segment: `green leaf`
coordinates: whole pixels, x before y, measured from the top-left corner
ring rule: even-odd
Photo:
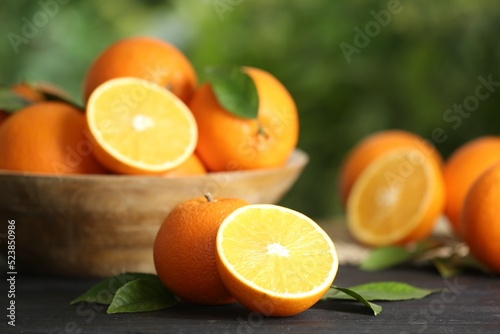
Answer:
[[[205,72],[206,78],[210,84],[216,96],[218,101],[224,109],[239,117],[251,119],[256,119],[258,114],[258,107],[259,101],[256,87],[252,78],[239,67],[208,67]]]
[[[386,246],[374,249],[369,254],[363,261],[360,266],[360,269],[367,271],[375,271],[387,269],[399,265],[413,261],[418,257],[427,252],[443,245],[442,243],[434,240],[424,240],[410,247],[392,246]]]
[[[396,301],[416,299],[421,299],[431,294],[443,291],[443,289],[438,289],[432,290],[419,288],[405,283],[390,281],[385,281],[383,282],[376,282],[350,287],[349,289],[362,296],[369,301]],[[329,290],[323,298],[344,299],[352,299],[350,295],[346,295],[336,291]]]
[[[8,87],[2,86],[0,89],[0,110],[9,113],[13,113],[18,110],[23,108],[33,103],[23,98],[14,92]]]
[[[112,302],[107,311],[108,314],[123,313],[154,311],[164,309],[176,305],[178,302],[177,298],[168,290],[163,285],[157,276],[140,278],[127,283],[120,288],[119,288],[114,297]]]
[[[332,296],[324,296],[323,299],[353,299],[358,301],[368,307],[372,310],[375,316],[382,312],[382,308],[381,306],[371,302],[355,291],[351,289],[347,288],[341,288],[333,285],[327,293],[327,295],[331,293]],[[334,296],[338,293],[341,298]],[[342,295],[347,297],[349,298],[342,298]]]
[[[117,290],[129,282],[137,279],[155,277],[157,276],[152,274],[136,273],[124,273],[113,277],[108,278],[99,282],[77,298],[70,302],[70,305],[75,304],[81,302],[86,302],[103,304],[110,305]]]
[[[369,254],[360,265],[360,269],[367,271],[374,271],[381,270],[405,263],[413,259],[413,254],[408,250],[402,247],[394,246],[387,246],[385,247],[381,247],[373,250]]]

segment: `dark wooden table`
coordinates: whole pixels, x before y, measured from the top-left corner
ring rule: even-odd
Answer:
[[[131,314],[107,315],[103,306],[92,304],[68,305],[70,301],[98,281],[93,279],[75,279],[33,276],[19,273],[16,278],[16,327],[7,326],[6,309],[7,289],[6,278],[1,281],[2,319],[0,333],[228,333],[359,333],[500,333],[500,277],[493,277],[471,272],[449,280],[442,279],[432,268],[415,268],[407,267],[369,274],[352,267],[341,266],[335,284],[346,287],[353,285],[377,281],[394,280],[405,282],[425,288],[448,288],[446,292],[432,295],[420,300],[397,302],[378,302],[384,307],[381,315],[373,316],[368,309],[355,302],[343,301],[321,301],[304,313],[288,318],[266,318],[248,311],[238,304],[211,307],[180,304],[173,308],[161,311]]]

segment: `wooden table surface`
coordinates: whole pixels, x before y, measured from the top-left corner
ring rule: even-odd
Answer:
[[[166,310],[144,313],[108,315],[103,307],[93,304],[68,305],[70,301],[98,281],[94,279],[76,279],[40,276],[18,273],[16,280],[16,327],[7,326],[6,314],[2,315],[0,333],[236,333],[364,333],[500,333],[500,278],[471,272],[449,280],[442,279],[434,269],[405,267],[380,272],[368,273],[343,265],[339,269],[335,284],[343,287],[376,281],[395,280],[409,283],[425,288],[448,288],[447,292],[433,295],[420,300],[396,302],[378,302],[383,308],[381,315],[373,316],[368,309],[354,302],[344,301],[322,301],[303,313],[289,318],[266,318],[248,311],[238,304],[212,307],[181,304]],[[7,279],[1,279],[2,312],[6,313]]]

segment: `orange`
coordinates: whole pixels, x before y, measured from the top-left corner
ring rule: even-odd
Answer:
[[[407,147],[419,149],[426,155],[430,157],[439,164],[442,164],[442,159],[439,153],[431,144],[421,137],[413,133],[401,130],[385,130],[369,135],[359,142],[346,156],[341,164],[339,175],[339,181],[340,195],[344,208],[352,187],[357,178],[368,165],[382,155],[392,150]]]
[[[207,173],[206,169],[196,154],[192,154],[187,160],[177,167],[167,172],[165,176],[173,177],[182,176],[203,175]]]
[[[114,172],[128,174],[161,174],[182,164],[194,151],[197,140],[197,129],[196,122],[187,106],[172,93],[156,84],[137,78],[118,78],[107,81],[96,89],[92,94],[88,102],[86,116],[91,135],[97,144],[94,151],[96,158],[105,166]]]
[[[204,84],[195,94],[189,104],[198,124],[199,130],[199,140],[196,151],[209,171],[246,170],[251,169],[279,167],[285,164],[297,143],[299,126],[298,115],[294,101],[286,89],[274,76],[260,69],[246,67],[242,69],[252,78],[256,86],[259,102],[257,119],[247,119],[236,116],[224,109],[218,102],[209,84]]]
[[[432,232],[433,228],[443,209],[445,198],[444,187],[441,171],[432,159],[427,156],[418,148],[404,148],[387,153],[373,162],[359,175],[350,192],[347,205],[347,218],[349,230],[356,240],[370,246],[381,246],[397,244],[403,244],[424,239]]]
[[[329,236],[312,220],[299,212],[280,206],[268,204],[254,204],[237,209],[224,219],[217,234],[217,267],[224,285],[239,302],[249,309],[267,316],[291,316],[304,311],[317,302],[332,285],[338,269],[338,260],[335,247]]]
[[[13,114],[3,122],[0,128],[0,169],[51,174],[104,173],[104,169],[97,163],[92,154],[94,146],[88,132],[85,128],[85,115],[73,107],[61,102],[40,102],[24,108]]]
[[[500,162],[500,137],[494,136],[484,136],[471,141],[458,148],[447,160],[443,169],[443,173],[447,196],[445,207],[445,213],[448,218],[455,233],[458,236],[462,236],[460,224],[462,209],[467,193],[474,182],[483,172],[497,162]]]
[[[119,77],[138,77],[153,82],[171,91],[186,103],[196,88],[197,84],[196,74],[191,64],[184,54],[171,44],[158,39],[146,37],[131,37],[116,42],[104,50],[94,61],[88,70],[84,82],[83,98],[86,102],[93,90],[106,81]]]
[[[216,253],[215,243],[218,229],[224,218],[236,209],[249,204],[241,199],[223,198],[212,199],[208,194],[207,197],[196,198],[180,203],[171,211],[162,224],[157,234],[154,244],[154,262],[157,274],[164,285],[178,297],[185,301],[198,304],[224,304],[236,301],[220,280],[215,261]]]
[[[462,225],[462,235],[475,258],[494,271],[500,273],[500,216],[498,211],[500,200],[500,165],[496,164],[489,169],[478,178],[467,194],[463,208]]]

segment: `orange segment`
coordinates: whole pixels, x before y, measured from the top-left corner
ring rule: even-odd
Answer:
[[[302,312],[318,301],[330,287],[336,275],[338,267],[338,260],[334,244],[329,237],[314,221],[302,214],[287,208],[268,204],[258,204],[241,207],[229,215],[220,226],[217,237],[217,262],[219,273],[226,287],[237,300],[251,310],[270,316],[289,316]]]
[[[418,149],[402,149],[385,154],[367,167],[361,174],[353,187],[347,203],[347,212],[348,226],[353,236],[362,243],[373,246],[379,246],[410,242],[422,239],[429,235],[444,206],[444,195],[442,175],[438,166]]]
[[[131,174],[144,173],[163,173],[178,166],[191,156],[195,148],[197,140],[197,128],[195,120],[190,111],[184,103],[172,93],[156,84],[135,78],[120,78],[107,81],[96,89],[90,97],[87,107],[87,120],[90,131],[98,146],[94,153],[100,162],[115,172]]]

